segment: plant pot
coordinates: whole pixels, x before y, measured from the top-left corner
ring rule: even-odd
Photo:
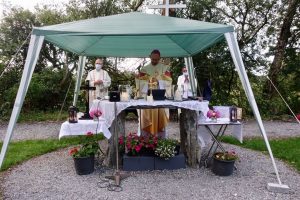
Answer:
[[[141,171],[154,170],[154,157],[148,156],[132,156],[124,155],[123,158],[123,170],[126,171]]]
[[[94,164],[95,156],[93,155],[89,157],[86,157],[74,158],[75,169],[77,174],[80,175],[86,175],[91,173],[94,172]]]
[[[174,170],[183,168],[187,167],[185,165],[185,156],[182,154],[178,154],[180,155],[175,155],[175,156],[167,160],[163,159],[164,158],[156,157],[154,158],[155,164],[155,170],[166,170],[164,169],[170,170]]]
[[[219,160],[214,157],[213,156],[212,172],[217,175],[222,176],[228,176],[232,174],[233,173],[235,160],[229,160],[231,161],[223,160]]]

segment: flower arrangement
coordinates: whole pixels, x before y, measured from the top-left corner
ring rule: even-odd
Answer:
[[[75,147],[71,149],[70,148],[69,154],[74,158],[76,158],[89,157],[94,155],[101,150],[99,146],[98,141],[99,137],[90,132],[89,132],[83,137],[81,146],[79,147]],[[98,136],[102,137],[104,136],[100,135]]]
[[[215,153],[214,156],[215,159],[223,161],[234,161],[238,159],[238,156],[235,151],[231,150],[233,151],[219,152]]]
[[[145,136],[139,136],[135,133],[128,133],[130,134],[126,137],[122,137],[124,136],[119,137],[120,150],[122,151],[123,150],[130,155],[136,156],[142,153],[142,151],[152,150],[154,151],[156,147],[158,142],[158,138],[156,136],[150,135],[143,137]]]
[[[89,112],[90,117],[95,118],[97,118],[101,116],[102,114],[101,110],[97,108],[98,109],[94,109]]]
[[[160,157],[166,160],[167,160],[175,156],[176,152],[175,150],[177,142],[176,140],[168,139],[163,139],[158,141],[157,148],[155,150],[155,154]]]
[[[207,117],[213,120],[217,120],[215,119],[220,118],[220,116],[221,116],[219,111],[215,110],[212,108],[211,107],[207,113]]]

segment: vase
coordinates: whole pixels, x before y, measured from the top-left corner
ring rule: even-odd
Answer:
[[[98,117],[94,116],[93,119],[94,121],[98,121]]]
[[[228,176],[232,174],[233,173],[235,160],[220,160],[213,157],[212,172],[217,175],[222,176]]]
[[[211,118],[211,122],[216,123],[217,123],[217,118]]]
[[[95,157],[96,156],[92,155],[88,157],[84,157],[74,158],[75,169],[77,174],[80,175],[86,175],[91,173],[94,172],[94,161]]]

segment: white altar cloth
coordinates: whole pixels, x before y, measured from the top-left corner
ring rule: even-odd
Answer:
[[[79,135],[84,135],[88,132],[91,132],[95,134],[101,132],[108,140],[111,136],[111,134],[105,121],[106,120],[104,120],[100,118],[98,124],[98,121],[90,120],[78,120],[78,123],[70,123],[67,121],[62,124],[61,127],[59,135],[59,139],[64,136]]]
[[[209,102],[207,101],[199,102],[201,101],[180,101],[182,102],[168,100],[160,101],[147,102],[146,100],[142,99],[138,100],[131,100],[127,102],[117,102],[116,105],[116,115],[117,115],[122,111],[129,107],[134,106],[147,106],[155,108],[155,107],[172,106],[191,110],[200,111],[206,114],[208,110],[208,106]],[[105,119],[108,126],[109,127],[110,127],[115,117],[114,110],[114,102],[110,102],[106,100],[94,100],[92,105],[91,110],[96,109],[100,109],[102,113],[101,117]]]

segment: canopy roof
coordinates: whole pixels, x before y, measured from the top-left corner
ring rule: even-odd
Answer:
[[[205,22],[193,20],[177,18],[161,16],[136,12],[128,13],[90,19],[61,24],[42,27],[35,27],[32,34],[45,36],[46,40],[64,49],[75,53],[79,55],[93,56],[132,57],[148,57],[149,53],[154,49],[159,49],[163,57],[184,57],[191,56],[219,41],[224,39],[224,33],[234,31],[233,26]]]

